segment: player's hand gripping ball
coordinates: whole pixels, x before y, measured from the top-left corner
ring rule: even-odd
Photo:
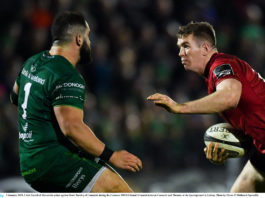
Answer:
[[[212,141],[213,146],[218,143],[218,147],[219,151],[220,152],[225,149],[225,153],[228,153],[228,158],[237,158],[242,157],[245,153],[245,151],[241,144],[240,140],[237,138],[235,134],[238,134],[238,130],[237,132],[230,124],[226,123],[220,123],[212,126],[208,128],[204,135],[204,142],[207,147]]]

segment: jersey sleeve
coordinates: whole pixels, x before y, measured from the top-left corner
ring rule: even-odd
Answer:
[[[61,77],[59,80],[57,80],[53,87],[53,89],[51,93],[52,106],[64,105],[77,107],[78,108],[83,109],[83,107],[85,99],[85,83],[83,79],[79,76],[74,75],[74,76]]]
[[[213,84],[215,87],[222,81],[226,79],[235,79],[239,80],[239,78],[237,74],[235,66],[231,66],[233,65],[229,63],[222,63],[224,64],[219,64],[214,67],[213,67],[211,76],[212,76],[211,80]]]

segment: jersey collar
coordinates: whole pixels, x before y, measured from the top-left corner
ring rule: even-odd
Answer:
[[[43,52],[43,56],[45,59],[49,58],[47,59],[52,59],[56,57],[57,58],[58,58],[62,59],[68,63],[67,65],[70,65],[72,69],[73,67],[75,69],[74,65],[63,56],[59,55],[50,55],[49,50],[47,50]]]
[[[213,54],[210,59],[206,65],[204,73],[204,77],[208,78],[210,68],[218,53],[217,52]]]

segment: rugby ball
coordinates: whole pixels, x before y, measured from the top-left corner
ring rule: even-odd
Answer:
[[[207,147],[211,141],[212,142],[214,143],[212,144],[219,143],[219,148],[225,148],[228,153],[230,158],[237,158],[243,156],[245,153],[245,151],[241,144],[239,139],[234,135],[238,133],[231,125],[227,123],[220,123],[212,126],[207,129],[204,135],[204,142]]]

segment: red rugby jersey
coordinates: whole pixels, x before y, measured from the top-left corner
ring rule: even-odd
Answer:
[[[242,85],[242,94],[238,106],[234,109],[225,111],[221,113],[221,116],[235,128],[241,130],[246,134],[253,138],[253,142],[256,147],[261,153],[265,154],[265,80],[255,71],[251,67],[248,63],[234,56],[222,53],[215,53],[211,58],[206,67],[204,74],[206,78],[206,82],[208,87],[208,93],[210,94],[216,91],[216,86],[224,79],[232,78],[236,79],[240,81]]]

